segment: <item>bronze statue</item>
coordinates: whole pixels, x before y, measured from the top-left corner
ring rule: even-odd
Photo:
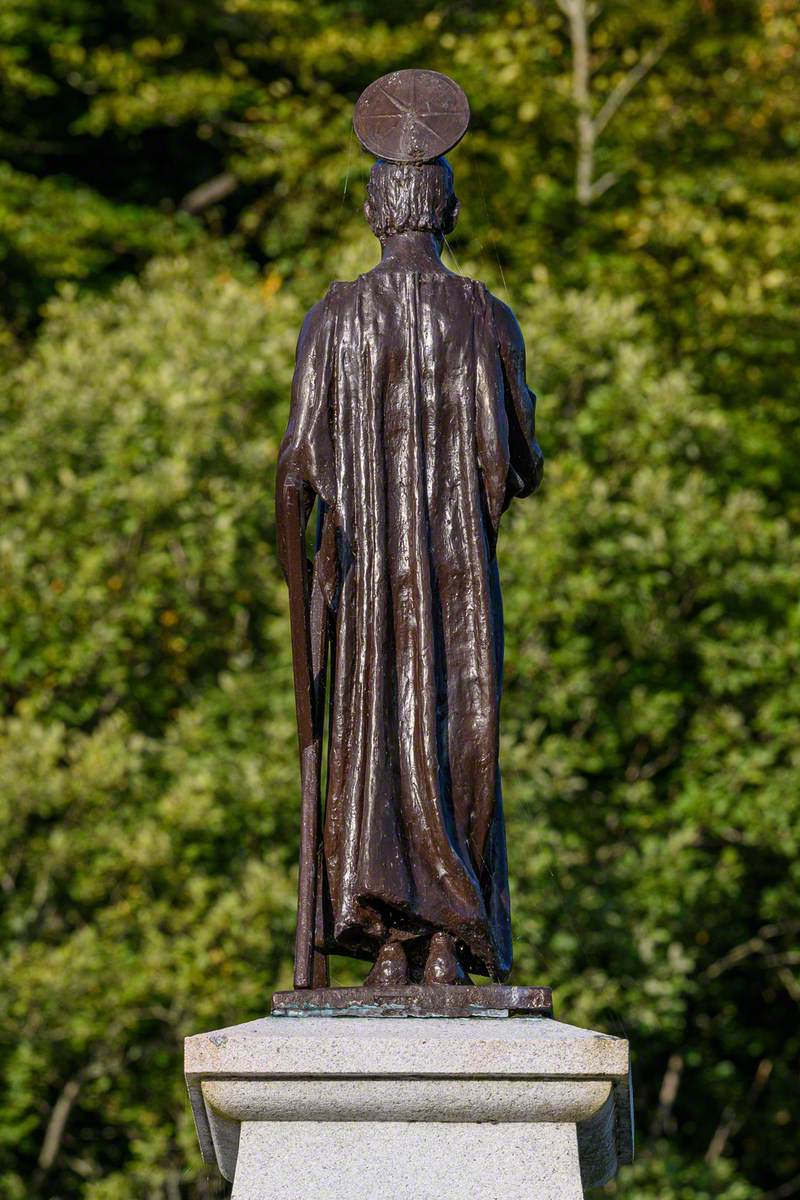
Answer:
[[[373,962],[363,988],[379,997],[451,985],[470,985],[469,972],[505,981],[512,963],[508,878],[498,755],[498,723],[503,661],[503,620],[495,547],[501,515],[514,497],[528,496],[542,480],[542,456],[534,435],[534,397],[526,385],[523,337],[511,311],[479,282],[453,273],[441,261],[443,243],[459,216],[451,168],[443,155],[462,137],[470,116],[465,96],[454,82],[434,72],[403,70],[372,83],[358,103],[354,124],[361,143],[380,156],[371,171],[364,214],[383,249],[380,264],[353,282],[337,282],[309,313],[300,334],[289,424],[280,452],[277,493],[279,551],[289,590],[303,797],[295,987],[321,989],[329,997],[326,956],[336,952]],[[519,997],[510,1007],[548,1011],[547,989],[494,989],[539,994],[527,1006]],[[328,724],[324,817],[320,799],[324,728]],[[312,562],[307,555],[307,526],[316,503],[316,534]]]

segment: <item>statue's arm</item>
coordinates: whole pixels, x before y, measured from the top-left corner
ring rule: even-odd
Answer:
[[[334,472],[328,408],[332,370],[333,342],[330,316],[324,300],[310,311],[304,323],[298,343],[289,421],[279,454],[276,489],[276,517],[278,556],[288,585],[291,634],[299,735],[303,750],[314,742],[317,721],[314,712],[317,691],[316,634],[322,618],[312,603],[312,571],[306,550],[306,527],[317,496],[330,507],[333,502]]]
[[[520,327],[511,309],[494,298],[494,316],[503,367],[506,409],[509,431],[510,468],[506,504],[515,496],[527,496],[537,489],[542,480],[544,459],[535,435],[535,413],[536,397],[526,384],[526,351]]]
[[[301,824],[295,964],[295,987],[309,987],[328,978],[322,959],[315,953],[315,921],[321,810],[321,769],[325,695],[328,619],[320,580],[314,577],[306,550],[306,529],[315,498],[328,505],[332,504],[334,471],[329,419],[329,395],[332,376],[333,342],[330,313],[324,301],[309,312],[299,338],[288,427],[281,446],[277,471],[276,508],[278,551],[288,586],[292,653],[301,773]]]
[[[289,577],[289,564],[295,559],[298,534],[305,546],[305,530],[316,496],[325,490],[331,470],[327,410],[331,366],[328,357],[330,348],[326,343],[326,315],[324,301],[311,308],[304,322],[298,341],[288,425],[279,452],[276,487],[276,513],[278,558],[292,593],[292,581]]]

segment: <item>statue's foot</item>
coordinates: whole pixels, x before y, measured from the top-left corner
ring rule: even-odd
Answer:
[[[380,949],[376,962],[364,982],[363,987],[400,986],[408,985],[409,980],[409,968],[406,954],[400,941],[394,940],[387,940]]]
[[[450,985],[470,984],[470,980],[460,963],[456,953],[454,939],[447,933],[437,932],[432,937],[423,975],[423,983],[429,986],[445,984]]]

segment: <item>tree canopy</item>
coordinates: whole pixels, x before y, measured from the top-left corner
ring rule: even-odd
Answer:
[[[0,1064],[0,1183],[9,1200],[193,1200],[227,1194],[202,1172],[181,1077],[182,1036],[263,1014],[271,991],[290,982],[299,791],[286,601],[274,554],[273,481],[299,323],[332,278],[350,278],[376,261],[360,208],[369,164],[349,128],[354,99],[386,70],[423,65],[455,75],[471,99],[472,129],[451,156],[463,213],[448,248],[450,266],[483,279],[516,310],[526,336],[548,474],[541,495],[508,514],[500,544],[507,636],[502,758],[506,786],[517,981],[553,985],[559,1018],[630,1036],[633,1047],[640,1157],[605,1193],[640,1200],[775,1200],[800,1194],[800,1154],[792,1130],[798,1059],[800,885],[800,446],[796,413],[800,107],[795,81],[800,15],[791,0],[499,1],[493,5],[279,0],[7,1],[0,12],[0,352],[6,372],[0,400],[0,657],[3,687],[0,720]],[[364,970],[341,960],[336,978],[356,983]]]

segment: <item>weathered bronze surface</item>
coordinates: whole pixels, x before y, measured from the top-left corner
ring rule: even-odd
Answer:
[[[445,987],[410,986],[395,988],[371,988],[363,987],[304,989],[273,994],[271,1011],[274,1016],[330,1015],[353,1016],[549,1016],[553,1015],[551,989],[541,987],[512,987],[504,985]]]
[[[375,156],[392,162],[421,163],[445,154],[460,141],[467,129],[470,117],[468,101],[463,91],[452,79],[435,71],[408,69],[390,73],[373,82],[362,94],[355,109],[354,128],[361,145]]]
[[[469,970],[499,981],[508,977],[512,959],[506,850],[498,757],[498,723],[503,661],[502,607],[495,549],[501,515],[514,497],[528,496],[541,481],[542,457],[534,435],[534,397],[526,385],[524,343],[512,311],[477,281],[452,273],[441,261],[441,248],[458,215],[452,172],[443,157],[423,162],[376,162],[370,177],[365,214],[382,247],[381,263],[354,281],[335,283],[307,316],[299,339],[289,424],[280,452],[277,492],[279,554],[288,581],[302,782],[300,877],[295,969],[296,989],[327,987],[327,954],[345,954],[375,962],[364,986],[375,989],[456,984],[462,999],[441,1001],[443,1013],[464,1001]],[[402,143],[395,153],[432,154],[439,141]],[[305,531],[316,504],[316,540],[310,562]],[[417,112],[428,94],[418,79],[408,105]],[[324,733],[327,738],[324,820],[321,802]]]

